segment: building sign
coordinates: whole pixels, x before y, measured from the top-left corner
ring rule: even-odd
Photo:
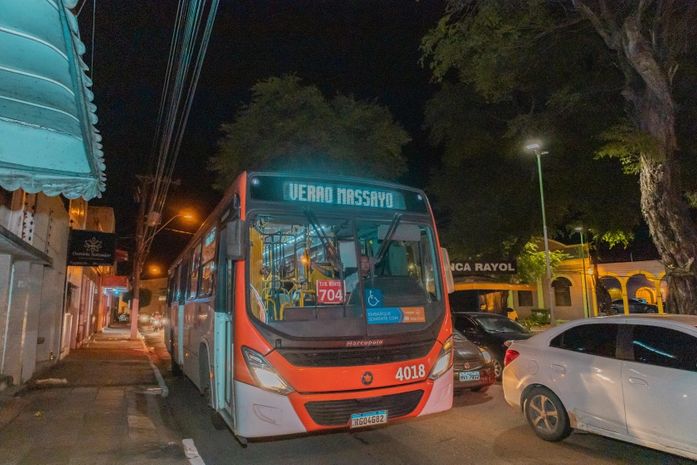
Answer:
[[[454,276],[477,275],[513,274],[517,273],[517,264],[515,260],[511,261],[455,261],[451,262],[451,270]]]
[[[424,195],[418,191],[398,186],[393,187],[380,182],[366,183],[337,180],[335,183],[329,180],[300,177],[291,177],[262,174],[254,174],[250,179],[250,195],[252,200],[283,202],[312,206],[367,208],[371,209],[388,210],[413,211],[423,213],[427,213],[427,203]]]
[[[110,266],[114,265],[115,260],[116,240],[116,235],[112,233],[105,233],[97,231],[75,230],[71,230],[69,238],[68,249],[67,265],[72,266],[99,266],[103,265]]]

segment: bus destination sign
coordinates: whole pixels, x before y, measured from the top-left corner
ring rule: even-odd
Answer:
[[[332,185],[310,182],[288,181],[283,184],[283,200],[288,201],[325,204],[330,205],[375,208],[405,210],[404,198],[400,193],[388,190],[358,186]]]
[[[389,211],[405,211],[429,214],[427,201],[422,192],[400,186],[387,185],[382,182],[358,181],[354,182],[350,179],[325,179],[320,177],[279,175],[262,173],[255,173],[250,176],[249,186],[250,200],[254,201],[277,202],[300,205],[367,209]]]

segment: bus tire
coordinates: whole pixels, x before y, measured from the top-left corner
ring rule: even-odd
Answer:
[[[207,351],[204,345],[201,345],[200,349],[199,366],[199,372],[200,392],[201,396],[205,398],[206,403],[209,407],[213,407],[212,400],[210,370]]]
[[[227,424],[219,412],[215,411],[213,411],[211,415],[211,422],[215,430],[224,430],[228,428]]]
[[[182,370],[180,366],[174,359],[175,358],[171,358],[170,371],[173,376],[177,376],[178,377],[182,375]]]

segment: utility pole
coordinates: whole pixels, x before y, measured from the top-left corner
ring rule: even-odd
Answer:
[[[147,196],[146,186],[152,178],[143,176],[136,176],[139,182],[139,188],[140,192],[139,199],[139,206],[136,227],[136,236],[135,251],[133,255],[132,297],[130,317],[131,329],[130,337],[133,341],[138,338],[139,296],[140,298],[140,278],[142,271],[142,255],[144,251],[144,227],[145,211]]]
[[[148,176],[136,175],[139,185],[140,195],[138,196],[139,205],[136,226],[136,241],[133,261],[132,280],[132,296],[130,317],[131,327],[130,338],[135,341],[138,337],[138,322],[140,306],[140,279],[148,248],[145,238],[145,220],[146,214],[145,210],[148,197],[148,190],[147,186],[155,181],[154,176]],[[167,179],[162,181],[172,185],[180,185],[180,180],[174,181]]]

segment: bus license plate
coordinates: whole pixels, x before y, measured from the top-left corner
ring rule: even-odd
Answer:
[[[459,381],[475,381],[480,380],[480,373],[478,372],[460,372],[459,375]]]
[[[387,410],[380,410],[378,411],[374,411],[362,413],[352,414],[351,417],[350,428],[364,427],[387,423]]]

